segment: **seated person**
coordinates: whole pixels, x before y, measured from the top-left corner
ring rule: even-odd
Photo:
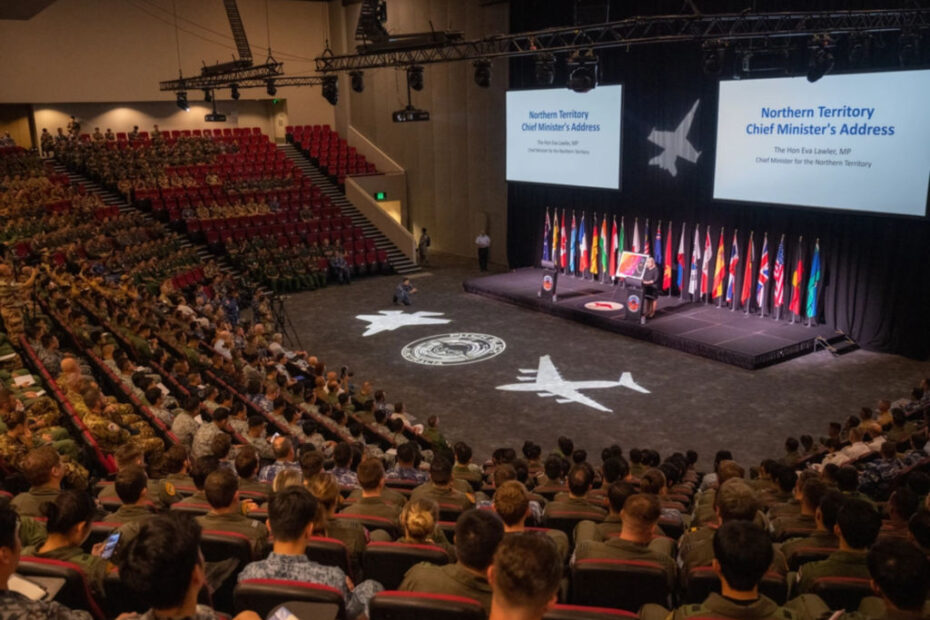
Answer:
[[[55,501],[61,491],[61,483],[64,477],[64,470],[58,453],[52,446],[43,446],[30,451],[22,461],[22,471],[30,487],[28,491],[16,495],[11,501],[11,506],[21,516],[37,517],[41,516],[41,507],[44,502]]]
[[[875,542],[881,527],[881,518],[877,510],[867,501],[856,499],[849,499],[843,504],[838,513],[834,531],[839,541],[839,548],[824,560],[806,563],[799,569],[797,591],[801,593],[810,592],[816,579],[823,577],[847,577],[870,578],[866,555],[869,547]]]
[[[258,478],[259,481],[270,484],[275,478],[279,471],[286,469],[290,469],[300,471],[300,466],[295,460],[295,453],[293,444],[289,437],[283,436],[276,437],[272,444],[272,448],[276,462],[261,468]]]
[[[235,532],[248,538],[252,547],[253,557],[262,557],[268,544],[268,531],[263,523],[245,516],[240,502],[238,480],[235,474],[227,469],[219,468],[208,475],[204,485],[204,494],[212,509],[205,515],[195,518],[202,529]]]
[[[396,525],[405,500],[401,494],[385,489],[385,473],[381,460],[374,458],[365,458],[358,466],[357,476],[361,497],[341,510],[341,512],[389,519]],[[400,504],[389,500],[386,491],[401,495]]]
[[[562,575],[562,563],[554,544],[551,540],[536,533],[524,532],[505,536],[495,553],[493,562],[488,571],[488,580],[492,589],[492,596],[489,620],[541,620],[547,610],[555,604]]]
[[[346,442],[341,442],[335,446],[333,453],[333,458],[335,465],[332,471],[340,487],[347,488],[354,488],[358,486],[358,480],[357,473],[351,470],[351,465],[353,458],[353,451],[351,445]]]
[[[41,618],[51,620],[93,620],[90,612],[69,609],[54,601],[33,601],[20,594],[9,589],[9,579],[16,571],[22,551],[19,515],[9,506],[0,506],[0,618]]]
[[[173,485],[164,480],[147,480],[148,495],[147,500],[159,510],[165,509],[182,499]],[[127,466],[135,465],[145,468],[145,454],[139,445],[134,443],[127,443],[122,445],[115,451],[114,456],[118,471]],[[114,485],[107,485],[102,488],[98,494],[98,499],[102,500],[109,499],[119,499]]]
[[[409,501],[401,513],[399,519],[402,533],[397,542],[416,544],[436,545],[443,548],[451,558],[455,557],[454,547],[448,542],[442,530],[438,528],[438,506],[430,499],[417,499]]]
[[[455,464],[452,471],[454,478],[464,480],[473,486],[477,491],[482,481],[482,473],[479,466],[471,462],[473,453],[472,449],[467,443],[459,441],[455,443],[453,450],[455,457]]]
[[[357,521],[352,519],[333,518],[342,501],[339,487],[334,476],[329,473],[322,473],[303,483],[317,501],[318,507],[314,524],[314,530],[317,536],[323,536],[337,539],[344,543],[353,566],[357,566],[365,549],[367,542],[367,536],[365,528]]]
[[[210,607],[198,604],[198,596],[206,583],[203,558],[200,552],[201,527],[186,514],[170,513],[157,516],[144,525],[137,536],[126,548],[121,560],[119,573],[121,581],[150,609],[144,614],[120,615],[121,620],[150,620],[166,618],[192,618],[196,620],[215,620],[220,618]],[[251,611],[239,613],[234,620],[259,620],[259,616]]]
[[[90,534],[95,510],[94,502],[86,492],[74,490],[62,491],[55,500],[44,503],[42,507],[42,516],[46,517],[47,538],[43,544],[37,547],[27,547],[23,549],[22,555],[70,562],[79,566],[85,574],[89,586],[96,597],[102,597],[104,592],[103,583],[106,574],[114,568],[98,555],[103,545],[98,545],[95,549],[96,555],[85,553],[81,547]]]
[[[165,451],[165,458],[163,464],[163,469],[166,474],[164,481],[171,484],[170,489],[175,491],[184,490],[188,492],[194,488],[193,481],[189,475],[190,465],[191,465],[187,449],[182,445],[178,444],[174,444]]]
[[[122,504],[117,511],[105,518],[106,522],[119,524],[117,530],[120,534],[117,551],[125,546],[137,534],[143,524],[154,516],[152,505],[148,500],[147,477],[144,470],[139,465],[130,465],[118,471],[114,484],[118,496]]]
[[[437,456],[430,465],[430,481],[423,484],[414,489],[411,494],[411,499],[430,499],[434,501],[443,509],[452,509],[465,510],[474,506],[474,499],[467,494],[453,487],[452,465],[445,459]]]
[[[661,514],[661,506],[657,495],[640,493],[631,496],[627,499],[621,511],[622,527],[619,537],[613,537],[605,542],[586,541],[579,543],[575,551],[575,560],[595,559],[642,560],[659,564],[666,573],[669,592],[675,588],[677,567],[671,555],[672,547],[668,539],[655,538],[655,530]]]
[[[331,566],[324,566],[310,560],[305,553],[308,540],[314,536],[314,522],[319,505],[310,492],[300,486],[290,486],[273,495],[269,502],[269,523],[274,540],[272,552],[266,559],[248,564],[239,575],[239,582],[250,579],[286,579],[330,586],[342,592],[346,602],[346,619],[353,620],[363,614],[367,616],[368,602],[372,596],[383,589],[376,581],[368,580],[354,586],[341,569]]]
[[[204,489],[207,477],[213,472],[219,469],[219,459],[211,455],[198,458],[193,461],[190,474],[196,490],[194,494],[181,500],[178,504],[182,506],[204,504],[208,502]]]
[[[693,617],[704,617],[742,619],[780,618],[790,620],[800,617],[797,613],[778,606],[774,601],[759,593],[759,585],[773,560],[773,548],[767,533],[759,526],[748,520],[730,520],[715,530],[712,541],[714,558],[711,564],[721,583],[721,593],[711,593],[700,605],[686,605],[678,608],[671,614],[663,607],[653,604],[644,605],[639,616],[644,620],[682,620]],[[822,612],[829,613],[825,605],[816,596],[810,606]]]
[[[417,445],[413,442],[409,442],[397,447],[396,461],[395,465],[386,473],[386,479],[410,482],[418,484],[424,483],[428,481],[430,476],[427,472],[416,467],[418,452]]]
[[[504,482],[496,489],[492,503],[493,509],[501,518],[504,523],[505,534],[517,533],[526,531],[525,522],[531,513],[529,493],[521,482],[514,480]],[[554,543],[563,563],[567,559],[571,546],[568,536],[560,530],[554,529],[548,529],[544,532]]]
[[[607,489],[608,513],[603,522],[597,522],[586,520],[579,522],[575,527],[573,538],[576,544],[584,540],[592,540],[601,542],[619,534],[622,528],[622,522],[620,514],[624,504],[628,498],[636,493],[636,488],[631,482],[619,481],[611,484]]]
[[[882,539],[872,546],[867,555],[867,562],[873,590],[881,597],[866,597],[861,602],[859,612],[868,617],[877,618],[895,618],[916,620],[926,617],[924,610],[930,582],[930,563],[925,555],[913,545],[901,539]]]
[[[242,446],[239,449],[234,462],[235,471],[239,478],[239,489],[240,493],[248,493],[248,497],[260,502],[266,501],[271,489],[269,485],[258,481],[257,476],[259,469],[259,456],[256,450],[250,446]]]
[[[471,509],[463,513],[456,522],[455,535],[456,563],[439,566],[426,562],[418,563],[409,569],[398,589],[402,591],[422,592],[462,596],[479,601],[487,612],[490,608],[492,592],[487,579],[487,571],[492,561],[494,553],[503,536],[503,526],[501,520],[490,512]]]
[[[827,489],[823,495],[815,514],[815,531],[805,537],[790,539],[781,544],[781,550],[788,561],[801,549],[813,547],[818,548],[838,548],[838,540],[834,532],[834,528],[838,511],[846,499],[844,495],[835,489]]]
[[[591,467],[585,463],[574,465],[568,473],[568,495],[560,494],[552,501],[547,503],[544,512],[544,520],[554,513],[565,512],[575,513],[581,518],[587,518],[597,521],[602,521],[608,512],[599,506],[593,504],[586,499],[586,495],[590,491],[594,478],[594,473]]]
[[[790,531],[815,530],[817,526],[815,517],[817,509],[823,496],[827,491],[827,485],[819,478],[811,478],[805,482],[800,494],[800,512],[796,514],[788,514],[775,518],[771,524],[773,539],[778,540],[784,540]]]

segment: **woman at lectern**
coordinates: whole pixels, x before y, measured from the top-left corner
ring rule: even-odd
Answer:
[[[642,317],[644,323],[646,318],[652,318],[655,313],[657,304],[658,290],[656,283],[659,276],[659,272],[656,264],[654,258],[650,256],[647,259],[642,281],[643,289],[644,305]]]

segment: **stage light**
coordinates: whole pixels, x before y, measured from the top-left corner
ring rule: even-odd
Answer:
[[[230,85],[230,95],[233,100],[237,100],[240,98],[240,94],[238,84],[234,83]]]
[[[704,46],[703,52],[702,65],[705,74],[711,76],[719,76],[723,68],[725,57],[725,49],[717,45]]]
[[[862,35],[852,34],[848,41],[848,64],[853,67],[857,67],[861,65],[868,59],[870,50],[870,40],[868,35]]]
[[[482,88],[489,88],[491,83],[491,60],[480,59],[474,62],[474,69],[475,67],[474,77],[475,83]]]
[[[362,71],[353,71],[349,73],[351,82],[351,87],[353,91],[359,93],[363,92],[364,88],[364,80]]]
[[[176,103],[179,108],[185,111],[189,111],[190,107],[188,103],[186,91],[178,91],[176,96],[177,98]]]
[[[322,95],[331,105],[335,106],[338,102],[338,77],[335,75],[327,75],[323,77],[322,86]]]
[[[556,59],[554,55],[546,53],[536,56],[535,61],[535,76],[537,84],[547,86],[553,84],[555,76],[555,69]]]
[[[209,103],[213,101],[213,94],[211,90],[209,89],[203,89],[204,97],[204,101],[208,103]]]
[[[817,81],[832,70],[834,65],[834,57],[832,53],[824,47],[817,47],[811,50],[811,54],[807,76],[807,80],[812,83]]]
[[[415,91],[422,91],[424,87],[423,70],[422,66],[415,65],[407,67],[407,76],[408,86]]]
[[[273,97],[277,94],[277,90],[274,79],[269,79],[266,83],[266,91],[269,96]]]
[[[906,66],[916,64],[919,60],[920,53],[919,46],[919,40],[917,36],[907,33],[902,33],[899,38],[898,44],[899,52],[899,60],[901,65]]]
[[[575,92],[582,93],[592,90],[597,85],[597,74],[598,60],[591,49],[579,51],[573,54],[568,60],[568,64],[570,72],[568,87]]]

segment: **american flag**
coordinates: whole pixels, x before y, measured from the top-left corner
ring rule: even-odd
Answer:
[[[757,284],[756,298],[757,304],[760,309],[764,307],[765,287],[769,278],[769,258],[767,244],[767,232],[764,239],[761,258],[760,259],[760,267]]]
[[[729,263],[729,274],[725,300],[728,303],[733,302],[736,273],[739,261],[739,254],[737,242],[737,232],[735,229],[731,251],[731,255]]]
[[[782,235],[778,248],[773,273],[773,279],[775,287],[773,297],[773,308],[779,308],[783,305],[784,299],[784,290],[785,276],[784,267],[785,263],[784,248],[784,235]]]

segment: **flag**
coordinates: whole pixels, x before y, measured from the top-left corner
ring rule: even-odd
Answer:
[[[565,222],[565,212],[564,208],[562,212],[561,223],[560,248],[560,265],[564,270],[567,266],[567,232]]]
[[[816,320],[817,316],[817,300],[819,284],[821,279],[821,265],[819,245],[819,238],[815,242],[815,249],[811,264],[811,270],[808,282],[806,313],[807,317]]]
[[[619,235],[618,246],[617,250],[618,254],[617,265],[617,272],[614,273],[618,275],[620,264],[620,259],[624,250],[625,240],[625,224],[624,219],[625,218],[621,217],[621,221]]]
[[[595,213],[592,222],[592,237],[590,255],[590,273],[595,277],[598,273],[598,262],[599,258],[598,254],[599,248],[598,246],[599,242],[596,215]]]
[[[713,258],[713,249],[711,240],[710,225],[706,229],[705,243],[703,253],[700,292],[701,296],[710,293],[710,264]]]
[[[572,275],[575,273],[576,259],[576,219],[573,211],[570,236],[569,264],[569,271]]]
[[[723,296],[723,285],[725,264],[724,257],[724,230],[721,229],[717,251],[713,284],[713,298],[718,298]]]
[[[785,273],[784,268],[785,264],[784,245],[784,235],[782,235],[777,250],[773,273],[774,290],[773,297],[773,309],[782,307],[784,300],[784,295]]]
[[[746,258],[740,303],[748,309],[750,301],[752,289],[752,275],[754,255],[754,250],[753,233],[751,230],[746,253]]]
[[[701,249],[700,242],[699,225],[695,225],[693,244],[691,259],[691,268],[688,292],[694,297],[699,291],[699,273],[700,269],[698,261],[701,259]]]
[[[550,237],[551,225],[549,210],[547,207],[544,228],[542,261],[547,262],[551,260],[551,247],[549,241]]]
[[[800,237],[798,246],[797,259],[794,270],[792,274],[792,293],[789,305],[789,310],[793,313],[800,316],[801,310],[801,291],[803,279],[803,273],[804,269],[803,262],[802,237]]]
[[[767,243],[767,233],[765,233],[761,257],[760,258],[760,265],[759,274],[757,282],[756,299],[757,304],[760,309],[764,309],[765,287],[769,278],[769,257]]]
[[[601,222],[601,227],[599,241],[600,273],[605,277],[607,276],[608,258],[607,246],[609,245],[609,240],[607,236],[607,225],[606,216],[603,216]]]
[[[615,215],[613,216],[610,249],[609,273],[612,277],[616,272],[617,266],[617,262],[618,240],[619,242],[617,224]]]
[[[552,251],[551,255],[551,259],[556,266],[558,266],[560,261],[559,258],[559,222],[557,208],[554,213],[553,222],[552,242],[551,247]]]
[[[632,245],[631,250],[635,253],[640,253],[641,249],[639,230],[638,222],[638,218],[634,218],[634,228],[632,240]]]
[[[663,264],[663,278],[662,291],[670,291],[672,274],[672,248],[671,244],[673,240],[672,233],[672,226],[670,221],[668,220],[666,228],[665,254]]]
[[[652,253],[652,240],[650,236],[649,224],[649,220],[647,217],[645,220],[643,240],[642,241],[642,252],[648,255],[653,255],[653,258],[657,260],[657,261],[661,260],[661,257],[656,258]]]
[[[654,249],[652,254],[656,263],[661,264],[663,263],[662,229],[661,220],[657,224],[656,235],[654,245]]]
[[[680,241],[677,256],[678,269],[676,285],[680,292],[683,292],[683,281],[685,269],[685,226],[683,222],[681,230]]]
[[[583,278],[584,273],[588,268],[588,264],[589,258],[587,240],[585,228],[585,216],[583,211],[582,214],[579,227],[579,270],[582,274]]]
[[[736,275],[736,271],[739,261],[739,255],[737,241],[737,232],[735,229],[734,231],[728,270],[728,280],[725,301],[729,304],[734,298],[734,288]]]

